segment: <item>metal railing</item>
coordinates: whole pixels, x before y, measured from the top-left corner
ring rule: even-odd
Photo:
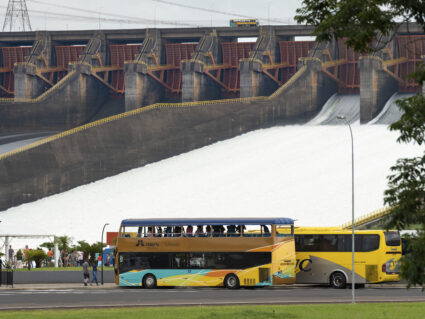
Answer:
[[[383,208],[378,210],[362,216],[354,220],[354,228],[374,222],[379,220],[390,213],[391,212],[390,207],[385,207]],[[351,229],[352,227],[352,222],[348,222],[342,225],[341,224],[341,228],[346,229]]]

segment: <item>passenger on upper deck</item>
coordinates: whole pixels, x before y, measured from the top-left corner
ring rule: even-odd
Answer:
[[[146,237],[153,237],[154,230],[153,226],[149,226],[148,229],[148,231]]]
[[[210,225],[207,225],[206,228],[206,236],[209,237],[211,236],[212,230]]]
[[[172,231],[172,227],[171,226],[167,226],[166,229],[165,233],[166,231],[165,237],[171,237],[172,235],[171,236]]]
[[[195,237],[200,237],[204,236],[203,227],[202,225],[198,225],[195,233]]]
[[[262,229],[263,227],[263,232],[264,236],[268,237],[269,235],[270,237],[270,232],[268,227],[265,225],[261,225]]]
[[[237,225],[237,230],[240,235],[242,235],[244,231],[245,229],[246,231],[246,226],[244,225],[239,225],[238,227]]]
[[[235,237],[236,235],[236,226],[234,225],[228,225],[227,228],[227,233],[228,237]]]
[[[186,235],[184,236],[189,237],[193,237],[193,226],[189,225],[188,227],[187,225],[186,231]]]
[[[158,226],[157,229],[157,234],[156,232],[155,237],[162,237],[163,233],[162,235],[162,230],[161,226]]]
[[[175,226],[174,229],[174,233],[173,237],[180,237],[184,234],[181,233],[183,233],[182,228],[181,226]]]

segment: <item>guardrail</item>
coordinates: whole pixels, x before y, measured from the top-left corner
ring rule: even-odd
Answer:
[[[354,228],[371,223],[372,222],[380,220],[391,212],[390,207],[385,207],[383,208],[368,214],[362,216],[354,220]],[[348,222],[342,225],[341,224],[341,228],[346,229],[351,229],[352,227],[352,222]]]

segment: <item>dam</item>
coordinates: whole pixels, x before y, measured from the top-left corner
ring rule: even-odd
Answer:
[[[418,26],[400,27],[384,48],[373,55],[360,55],[347,47],[344,40],[316,43],[308,38],[313,30],[310,26],[262,26],[249,28],[202,28],[19,32],[0,33],[1,70],[0,75],[0,135],[6,139],[10,136],[52,133],[30,144],[9,149],[0,155],[0,210],[60,192],[242,134],[254,130],[282,124],[300,123],[329,125],[336,124],[335,116],[343,112],[351,122],[369,123],[379,116],[377,123],[388,124],[401,115],[382,116],[381,112],[394,108],[391,99],[398,95],[419,93],[425,90],[406,78],[424,58],[425,50],[425,37]],[[246,42],[243,38],[257,41]]]

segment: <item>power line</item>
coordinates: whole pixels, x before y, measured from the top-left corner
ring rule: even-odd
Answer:
[[[201,11],[212,13],[220,14],[228,16],[238,17],[252,19],[259,19],[264,21],[268,21],[278,23],[290,23],[290,18],[286,21],[279,19],[268,19],[240,14],[241,13],[234,13],[217,10],[213,9],[209,9],[205,8],[182,4],[169,1],[161,0],[151,0],[151,1],[160,3],[168,5],[174,6],[191,9]]]
[[[102,16],[116,17],[118,19],[104,17],[100,18],[101,17],[85,16],[80,16],[69,14],[53,13],[53,15],[74,17],[87,19],[91,21],[94,19],[97,21],[110,22],[124,23],[137,24],[153,24],[155,23],[167,25],[182,26],[186,26],[190,27],[197,26],[196,24],[190,23],[166,20],[147,19],[143,18],[138,18],[130,16],[122,15],[111,13],[102,12]],[[78,8],[65,5],[56,4],[52,4],[47,2],[35,0],[29,0],[27,1],[39,4],[58,8],[62,8],[79,12],[99,14],[99,11]],[[43,11],[32,10],[32,12],[36,12],[50,14]]]

